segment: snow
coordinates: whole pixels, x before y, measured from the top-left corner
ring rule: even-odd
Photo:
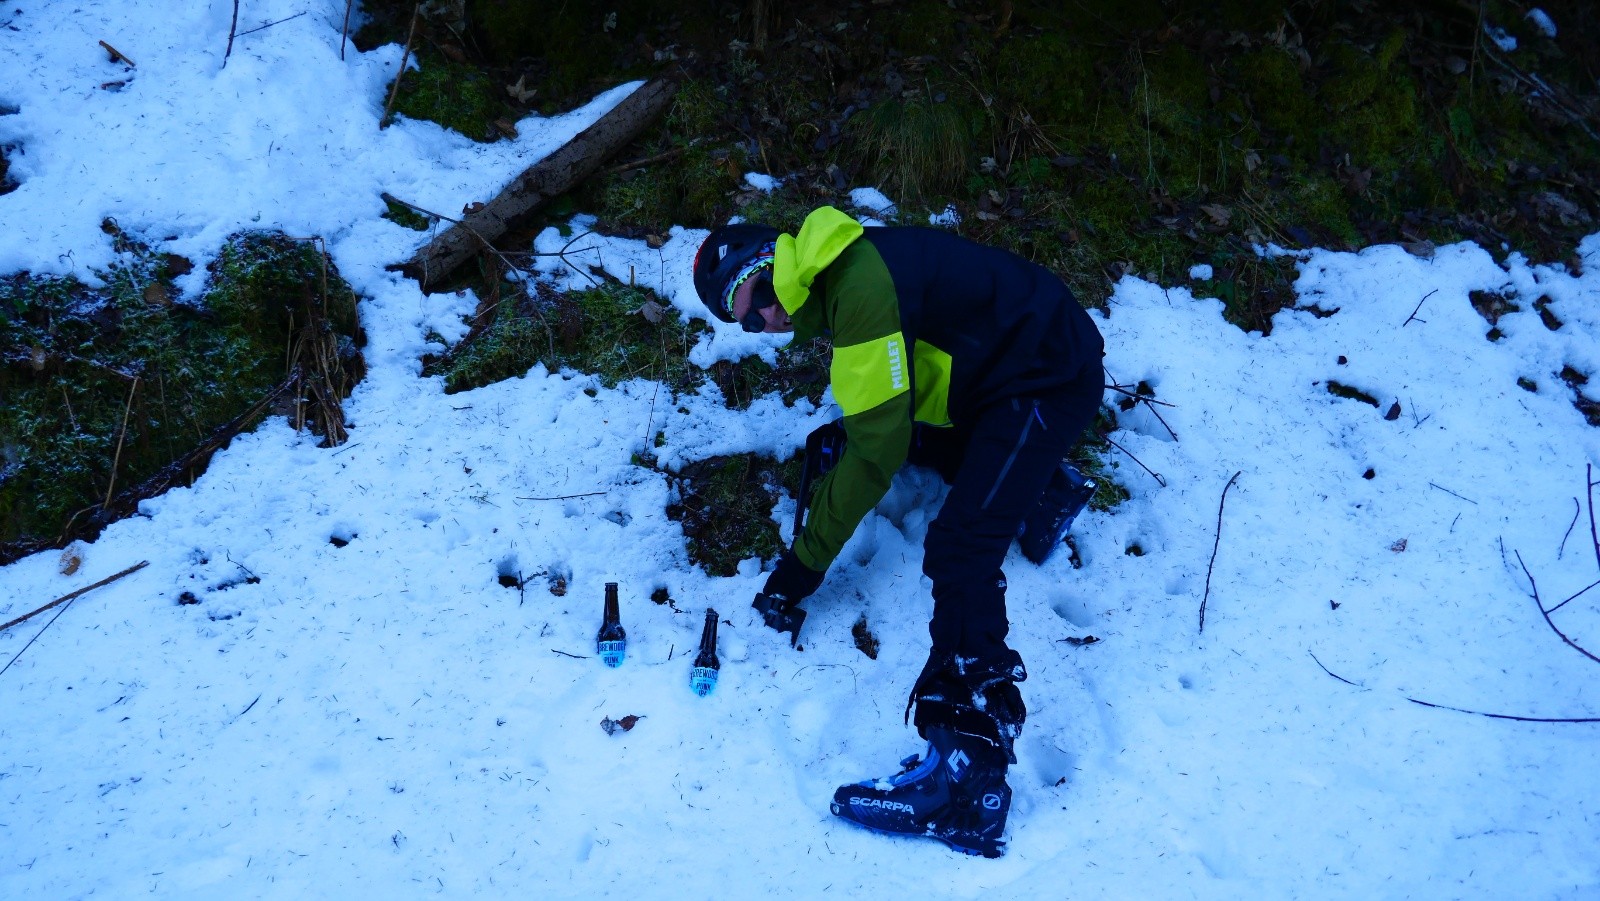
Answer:
[[[744,182],[754,189],[765,193],[769,193],[781,186],[784,180],[764,173],[749,172],[744,175]]]
[[[428,237],[381,219],[380,190],[447,214],[494,191],[627,95],[623,84],[567,115],[518,122],[518,140],[479,146],[424,122],[376,127],[400,48],[338,54],[343,2],[249,3],[239,28],[311,12],[237,40],[224,68],[229,4],[14,0],[0,21],[1,143],[19,143],[18,191],[0,198],[0,271],[88,272],[113,260],[103,216],[202,264],[228,233],[248,225],[322,236],[362,300],[370,374],[350,398],[351,442],[329,450],[277,419],[236,440],[193,487],[169,491],[83,549],[83,570],[64,577],[52,551],[0,568],[0,621],[145,560],[148,567],[0,637],[0,809],[0,897],[172,897],[876,895],[886,897],[1097,897],[1579,897],[1600,893],[1600,724],[1517,722],[1417,704],[1544,719],[1600,717],[1600,670],[1546,625],[1529,589],[1550,609],[1596,579],[1585,483],[1600,446],[1559,372],[1600,373],[1600,234],[1581,243],[1582,274],[1463,243],[1421,259],[1389,245],[1300,256],[1299,308],[1278,314],[1269,337],[1228,326],[1219,300],[1128,276],[1098,319],[1118,384],[1148,383],[1169,406],[1121,412],[1116,475],[1133,496],[1113,513],[1087,513],[1073,529],[1084,567],[1007,559],[1012,637],[1030,667],[1006,858],[961,858],[933,841],[873,836],[829,815],[837,784],[886,774],[919,744],[900,714],[926,650],[927,591],[919,546],[943,491],[934,478],[908,469],[860,529],[812,602],[802,652],[759,623],[748,602],[763,580],[759,560],[717,579],[689,565],[664,476],[630,462],[658,430],[666,466],[747,450],[789,456],[831,411],[764,398],[735,413],[712,390],[673,401],[644,379],[606,389],[586,375],[544,371],[452,396],[418,373],[430,330],[458,339],[473,297],[433,295],[385,269]],[[704,229],[674,228],[665,245],[549,231],[536,244],[660,290],[682,312],[701,317],[688,268]],[[707,606],[721,615],[721,683],[708,699],[690,693],[689,667]],[[619,582],[628,661],[610,670],[594,656],[605,582]],[[718,324],[694,362],[773,354],[782,339]],[[1549,617],[1577,645],[1600,650],[1600,592],[1579,595]],[[1513,295],[1493,343],[1470,292]],[[854,649],[849,628],[864,613],[883,647],[875,661]],[[546,276],[582,284],[560,257],[541,257]],[[1330,394],[1331,381],[1368,394],[1378,406]],[[632,731],[607,734],[600,723],[641,715]],[[1550,330],[1533,306],[1543,296],[1561,328]],[[109,63],[102,38],[138,62]]]
[[[1213,276],[1213,267],[1208,264],[1198,264],[1191,267],[1188,271],[1188,277],[1194,281],[1209,281]]]
[[[1548,38],[1555,38],[1558,34],[1556,25],[1549,15],[1543,10],[1539,8],[1535,8],[1528,11],[1526,16],[1539,33]]]
[[[1485,22],[1483,28],[1485,35],[1503,52],[1514,52],[1519,45],[1517,39],[1498,26]]]

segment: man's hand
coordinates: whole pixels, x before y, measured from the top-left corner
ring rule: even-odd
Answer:
[[[799,560],[792,548],[786,550],[766,582],[762,594],[780,597],[795,605],[815,592],[824,579],[825,573],[812,570]]]
[[[752,605],[762,616],[766,626],[791,635],[791,646],[797,646],[800,629],[806,617],[806,612],[798,606],[799,602],[814,592],[823,580],[825,573],[814,571],[804,565],[790,549],[785,552],[774,571],[769,577],[762,592],[756,595]]]

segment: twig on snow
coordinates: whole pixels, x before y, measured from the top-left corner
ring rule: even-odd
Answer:
[[[129,67],[136,68],[136,65],[133,60],[111,45],[103,40],[101,40],[97,43],[108,52],[113,62],[121,62],[126,63]]]
[[[142,561],[137,564],[111,576],[55,600],[31,612],[10,621],[0,626],[0,633],[56,606],[69,602],[82,595],[121,579],[143,568],[148,565],[148,561]]]
[[[550,649],[552,653],[575,659],[588,659],[587,656],[573,654],[555,649]]]
[[[1589,585],[1570,596],[1566,599],[1548,609],[1549,614],[1557,611],[1568,603],[1600,584],[1600,579]]]
[[[1416,315],[1420,310],[1421,306],[1425,303],[1427,299],[1437,292],[1437,289],[1431,291],[1420,300],[1417,306],[1409,317],[1401,326],[1404,327],[1414,320],[1426,324],[1426,320],[1418,319]]]
[[[258,694],[254,700],[248,705],[237,715],[228,721],[227,725],[231,725],[232,723],[236,722],[251,710],[259,701],[262,695]]]
[[[1365,690],[1365,686],[1341,676],[1331,671],[1318,659],[1316,655],[1308,649],[1308,652],[1312,658],[1323,671],[1330,676],[1346,684]]]
[[[232,7],[232,18],[222,67],[225,68],[227,60],[231,55],[231,51],[236,34],[239,9],[239,0],[233,0]]]
[[[345,56],[345,46],[349,31],[349,23],[353,6],[354,0],[347,0],[341,32],[340,60],[344,62]]]
[[[1470,714],[1496,719],[1501,719],[1524,722],[1551,723],[1600,723],[1600,717],[1574,718],[1555,718],[1529,717],[1472,710],[1428,702],[1406,696],[1406,701],[1426,707]]]
[[[1530,584],[1531,596],[1545,621],[1564,643],[1576,650],[1592,661],[1600,663],[1600,659],[1572,640],[1556,626],[1550,616],[1551,610],[1545,608],[1540,599],[1535,581],[1518,551],[1513,551],[1525,575],[1529,580]]]
[[[1230,479],[1223,490],[1219,504],[1216,533],[1213,550],[1208,567],[1204,593],[1199,610],[1199,632],[1203,634],[1207,606],[1211,581],[1216,557],[1219,549],[1223,518],[1223,510],[1228,492],[1242,473],[1238,471]]]
[[[1155,479],[1159,485],[1166,488],[1168,483],[1162,475],[1153,471],[1135,456],[1125,448],[1112,439],[1105,432],[1099,432],[1100,436],[1112,446],[1126,455]]]
[[[0,631],[7,629],[55,606],[62,605],[60,610],[11,659],[0,671],[1,676],[30,648],[71,605],[76,598],[88,592],[120,579],[147,566],[149,561],[142,561],[136,565],[105,579],[71,593],[19,618],[0,626]]]
[[[1596,483],[1592,475],[1592,464],[1586,464],[1586,493],[1589,504],[1589,518],[1592,542],[1596,555],[1597,566],[1600,566],[1600,533],[1597,533],[1595,512],[1593,496],[1593,489]]]
[[[1479,503],[1435,483],[1431,481],[1429,483],[1430,487],[1437,489],[1476,506]]]
[[[1491,718],[1524,722],[1547,723],[1600,723],[1600,717],[1566,717],[1558,718],[1536,717],[1496,713],[1473,710],[1429,702],[1407,696],[1402,696],[1407,701],[1418,705],[1435,709],[1446,710]],[[1348,685],[1365,689],[1363,685],[1341,676],[1325,667],[1313,652],[1310,656],[1326,674]]]
[[[1573,498],[1575,507],[1574,511],[1574,515],[1568,527],[1558,548],[1558,561],[1563,558],[1565,545],[1572,532],[1581,513],[1581,504],[1577,498]]]
[[[281,19],[266,23],[251,29],[238,33],[237,37],[242,37],[246,35],[255,33],[299,17],[305,15],[305,11]]]

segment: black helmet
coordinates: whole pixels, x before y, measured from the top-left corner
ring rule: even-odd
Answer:
[[[760,225],[742,223],[724,226],[711,232],[702,244],[695,259],[693,271],[694,283],[698,295],[709,311],[720,320],[731,323],[735,321],[727,302],[728,291],[737,276],[765,253],[770,253],[770,246],[779,235],[778,230]]]

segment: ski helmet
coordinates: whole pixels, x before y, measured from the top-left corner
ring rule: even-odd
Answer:
[[[739,282],[761,267],[771,265],[773,244],[780,233],[775,229],[760,225],[740,223],[725,226],[711,232],[702,244],[695,259],[693,270],[694,283],[698,295],[712,315],[725,322],[735,322],[732,310],[732,295]]]

